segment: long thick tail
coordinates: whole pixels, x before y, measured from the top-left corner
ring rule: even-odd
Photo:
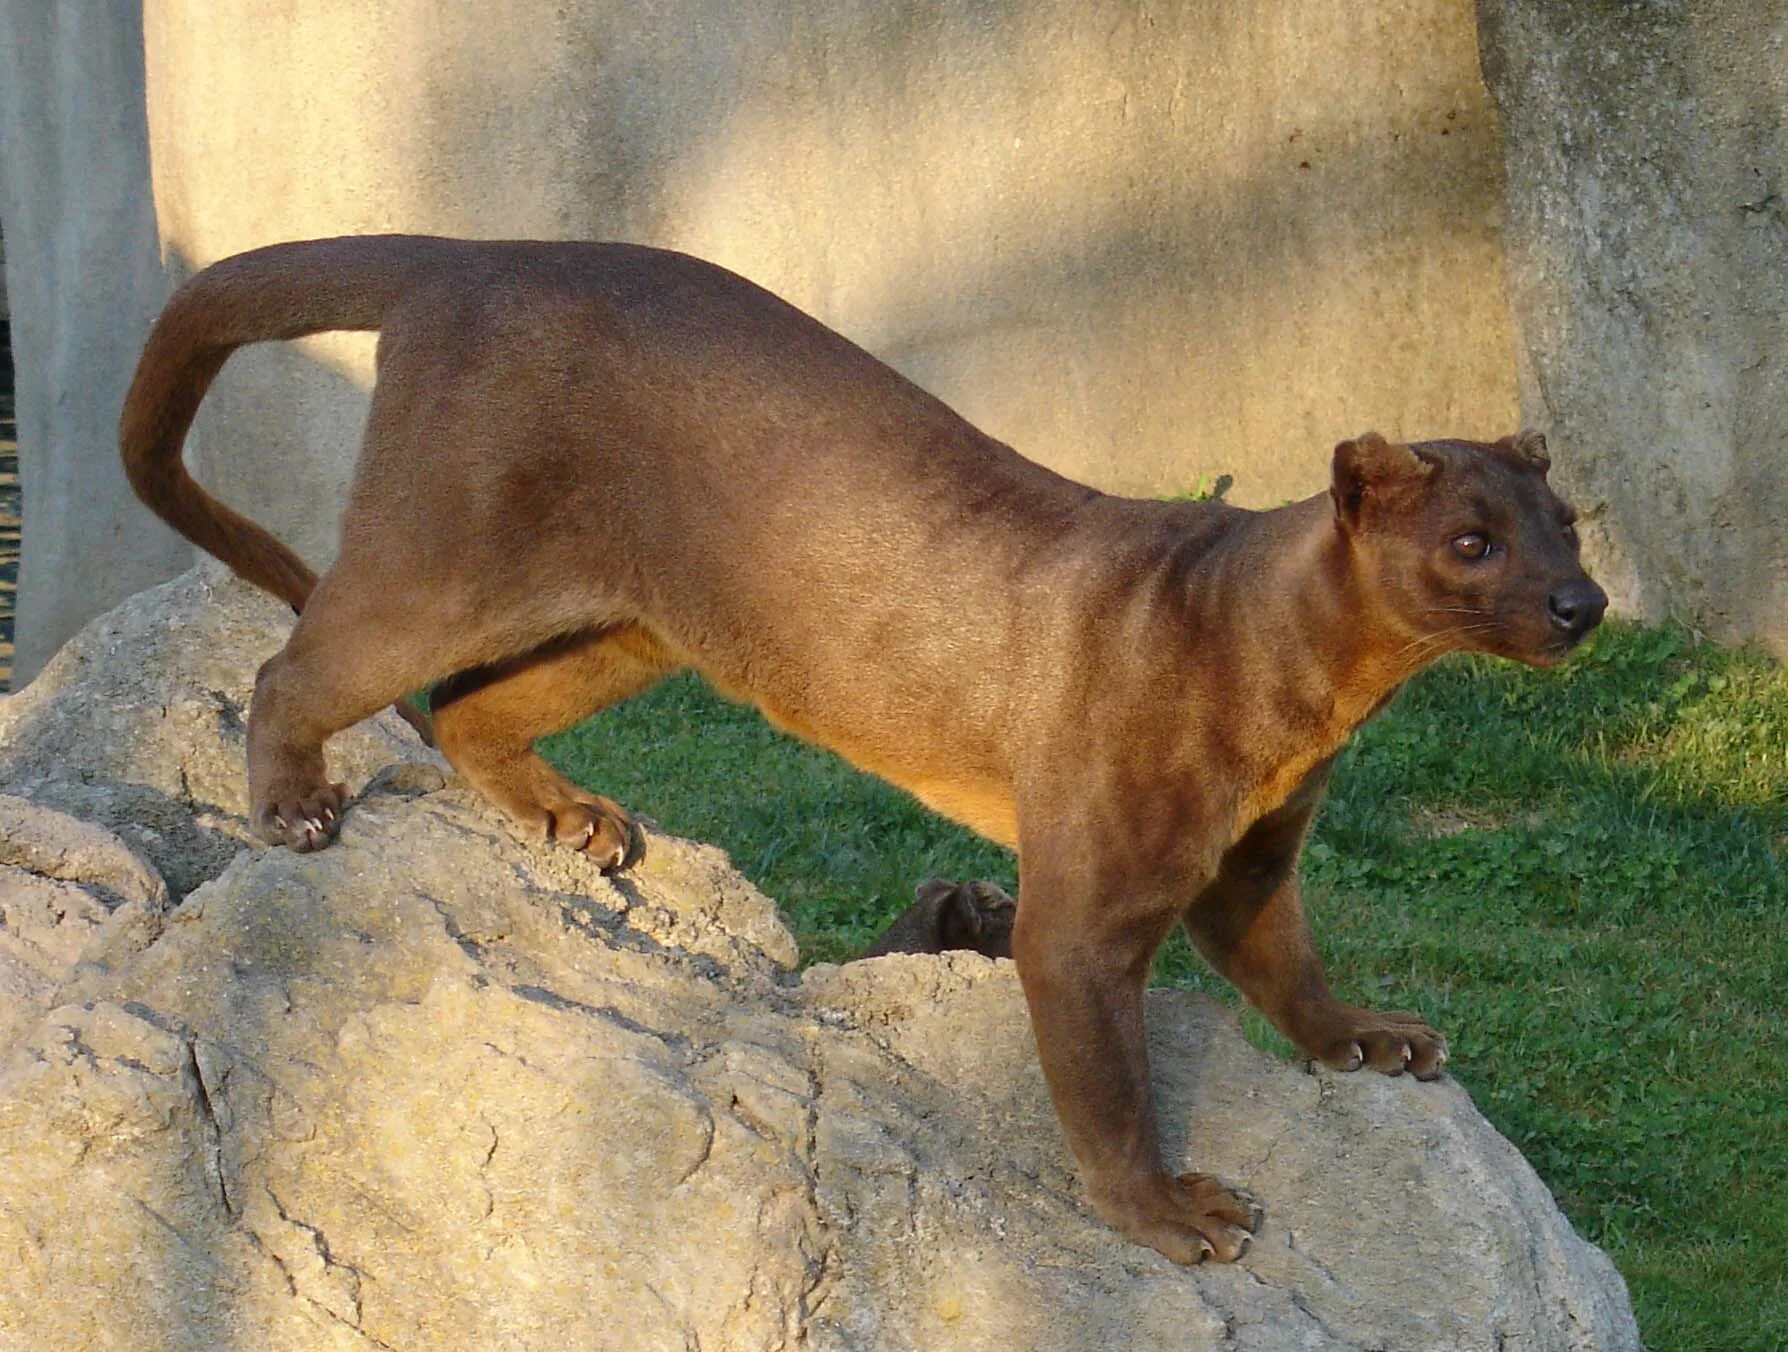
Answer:
[[[139,499],[183,536],[222,561],[237,574],[302,611],[318,577],[291,549],[264,528],[211,497],[192,478],[181,459],[184,439],[210,384],[234,349],[253,342],[287,340],[326,330],[378,330],[400,297],[421,277],[447,264],[455,242],[427,237],[369,236],[280,244],[227,258],[198,273],[175,293],[151,330],[122,410],[119,444],[126,474]],[[405,702],[395,707],[432,746],[429,718]]]
[[[211,497],[190,476],[181,459],[183,441],[210,384],[234,348],[250,343],[290,339],[329,330],[377,330],[400,297],[422,276],[443,265],[454,242],[427,237],[369,236],[280,244],[233,256],[206,268],[183,285],[170,300],[151,331],[124,404],[120,427],[120,447],[125,471],[137,496],[180,534],[228,565],[235,573],[301,610],[316,582],[315,574],[295,553],[265,529]]]

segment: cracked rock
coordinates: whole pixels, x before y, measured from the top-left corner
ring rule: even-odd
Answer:
[[[167,905],[167,887],[156,870],[120,839],[104,829],[16,796],[0,793],[0,1049],[41,1016],[89,947],[95,945],[116,912],[123,912],[117,932],[155,922]]]
[[[158,870],[176,898],[216,874],[251,839],[246,825],[245,720],[256,671],[283,643],[293,617],[282,603],[239,582],[218,564],[207,563],[160,587],[139,594],[82,628],[23,691],[0,700],[0,783],[12,793],[103,826],[120,836]],[[434,758],[402,720],[387,711],[331,740],[331,770],[354,791],[389,762]]]
[[[0,1072],[0,1349],[101,1346],[130,1350],[456,1348],[918,1349],[1251,1348],[1626,1349],[1638,1346],[1623,1286],[1607,1259],[1573,1233],[1535,1175],[1452,1083],[1311,1075],[1253,1049],[1218,1005],[1158,992],[1149,1010],[1163,1130],[1172,1160],[1245,1181],[1267,1208],[1268,1224],[1242,1264],[1185,1271],[1119,1240],[1086,1210],[1039,1073],[1012,964],[968,954],[898,956],[795,974],[795,945],[774,907],[710,848],[654,835],[638,870],[609,880],[579,857],[524,845],[473,795],[439,775],[382,775],[348,811],[339,843],[316,854],[241,849],[158,920],[105,940],[142,897],[108,911],[74,959],[58,953]],[[2,768],[23,766],[39,805],[71,785],[168,784],[172,762],[186,766],[185,812],[240,812],[228,721],[196,714],[166,728],[157,700],[128,692],[125,672],[153,691],[242,690],[278,628],[246,588],[190,576],[95,623],[78,670],[54,663],[52,688],[0,706]],[[58,781],[43,729],[100,721],[85,700],[111,701],[104,735],[158,763],[62,743],[83,773]],[[206,643],[162,643],[167,628],[209,634]],[[418,757],[403,731],[391,751]]]

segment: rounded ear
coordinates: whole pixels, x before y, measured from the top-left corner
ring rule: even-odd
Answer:
[[[954,889],[952,894],[939,908],[939,938],[945,948],[966,948],[975,946],[981,935],[983,918],[970,885],[963,885]]]
[[[915,888],[914,894],[915,902],[934,907],[957,888],[957,884],[950,880],[936,877],[920,882]]]
[[[1014,899],[997,886],[981,880],[972,885],[980,914],[980,931],[975,947],[985,956],[996,958],[1010,958],[1013,954],[1013,933],[1015,929],[1017,905]]]
[[[1331,491],[1337,517],[1348,530],[1358,526],[1369,502],[1393,500],[1401,493],[1424,484],[1438,468],[1437,462],[1423,457],[1408,446],[1391,443],[1374,431],[1338,444],[1334,451]]]
[[[977,880],[969,884],[977,904],[984,913],[1002,908],[1015,910],[1016,904],[1014,899],[996,884],[986,880]]]
[[[1514,436],[1504,438],[1496,444],[1544,476],[1548,472],[1551,465],[1546,438],[1543,432],[1536,429],[1525,429]]]

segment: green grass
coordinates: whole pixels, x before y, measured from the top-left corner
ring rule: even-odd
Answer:
[[[1346,998],[1421,1011],[1450,1034],[1454,1073],[1551,1186],[1573,1223],[1612,1254],[1629,1283],[1647,1345],[1658,1349],[1783,1349],[1788,1337],[1788,671],[1755,653],[1719,651],[1675,630],[1608,625],[1588,652],[1553,674],[1477,659],[1452,659],[1423,676],[1346,750],[1305,858],[1306,896],[1335,987]],[[674,832],[716,842],[789,913],[808,961],[852,955],[910,900],[913,883],[931,874],[1015,882],[1013,860],[830,756],[777,735],[757,717],[682,677],[554,741],[548,751],[570,774],[623,800]],[[1177,938],[1162,952],[1155,979],[1232,998]],[[1250,1013],[1249,1035],[1283,1051],[1276,1034]]]

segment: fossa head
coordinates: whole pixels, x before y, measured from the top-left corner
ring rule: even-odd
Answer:
[[[1543,667],[1560,661],[1602,620],[1608,597],[1581,567],[1574,510],[1555,494],[1546,479],[1550,464],[1543,435],[1529,431],[1491,443],[1450,440],[1397,445],[1372,432],[1341,444],[1335,450],[1331,491],[1337,521],[1359,573],[1371,579],[1381,603],[1425,658],[1447,651],[1480,651]]]

